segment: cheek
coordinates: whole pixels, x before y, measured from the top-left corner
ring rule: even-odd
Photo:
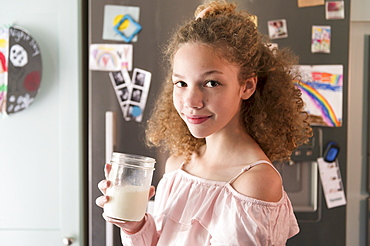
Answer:
[[[174,90],[173,95],[173,104],[176,110],[178,111],[180,110],[181,102],[179,95],[177,95],[177,94]]]

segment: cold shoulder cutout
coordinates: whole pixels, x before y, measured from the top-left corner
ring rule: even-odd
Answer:
[[[242,194],[258,199],[266,201],[270,201],[275,202],[279,200],[282,196],[282,179],[280,174],[274,166],[270,162],[263,160],[252,163],[244,168],[243,168],[239,174],[229,181],[233,188]],[[260,168],[255,168],[258,166]]]

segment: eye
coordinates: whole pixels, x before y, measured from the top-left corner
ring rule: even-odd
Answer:
[[[217,81],[213,80],[208,80],[210,81],[206,81],[205,86],[206,87],[212,88],[217,86],[221,84]]]
[[[174,85],[175,86],[179,88],[186,87],[187,85],[185,82],[181,81],[177,81],[173,83]]]

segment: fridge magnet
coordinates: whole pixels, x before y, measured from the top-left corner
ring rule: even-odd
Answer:
[[[126,43],[128,43],[132,41],[132,40],[135,36],[142,28],[140,24],[134,21],[130,15],[124,15],[126,16],[122,16],[122,18],[120,20],[114,27],[115,32],[119,34]]]
[[[328,209],[340,206],[346,205],[346,201],[343,184],[339,167],[339,164],[337,160],[333,162],[326,162],[322,157],[317,159],[320,174],[320,178],[322,183],[323,188],[326,202]]]
[[[330,53],[331,30],[331,26],[312,26],[312,33],[311,48],[311,52],[314,53]]]
[[[309,113],[309,121],[311,125],[333,127],[338,127],[342,126],[342,111],[343,89],[343,65],[318,65],[314,66],[306,65],[302,65],[297,67],[299,70],[301,77],[301,81],[296,81],[296,86],[302,91],[302,98],[306,106],[305,110]]]
[[[122,69],[126,69],[130,71],[132,70],[133,48],[131,44],[90,44],[89,65],[90,70],[112,71],[118,71]]]
[[[141,30],[141,26],[139,23],[139,18],[140,8],[132,6],[110,5],[105,5],[104,11],[103,33],[102,38],[105,40],[109,40],[131,42],[137,42],[137,33]]]
[[[133,120],[137,122],[141,122],[146,104],[151,81],[151,73],[147,71],[137,68],[135,68],[133,72],[132,81],[132,89],[128,107],[124,113],[124,118],[127,120]]]
[[[270,39],[274,39],[287,38],[288,36],[286,20],[284,19],[278,19],[280,20],[276,20],[268,21],[268,31]]]
[[[21,111],[29,107],[33,102],[38,92],[41,83],[42,69],[41,51],[37,42],[25,29],[16,26],[12,26],[8,28],[0,28],[0,111],[1,115],[4,116]]]
[[[325,15],[327,20],[338,19],[344,19],[344,1],[327,1],[326,4]]]
[[[310,7],[315,6],[324,5],[324,0],[298,0],[298,7],[302,8],[303,7]]]
[[[133,74],[131,81],[129,76],[128,71],[124,69],[120,71],[114,72],[110,72],[109,75],[113,86],[125,120],[128,121],[132,121],[141,122],[146,104],[151,81],[151,73],[147,71],[141,69],[135,68]]]

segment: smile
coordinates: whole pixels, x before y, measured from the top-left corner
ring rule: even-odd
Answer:
[[[197,115],[186,115],[187,122],[193,124],[200,124],[206,121],[210,118],[211,118],[211,116]]]

